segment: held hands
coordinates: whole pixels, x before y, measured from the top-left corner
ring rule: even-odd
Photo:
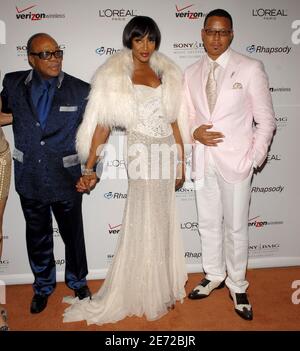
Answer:
[[[213,125],[207,125],[203,124],[194,131],[193,135],[194,139],[207,146],[214,146],[214,147],[218,146],[218,143],[223,142],[223,138],[226,137],[220,132],[212,131],[208,131],[208,129],[212,129]]]
[[[12,123],[13,117],[11,113],[4,113],[0,111],[0,126],[2,126],[7,125]]]
[[[99,180],[96,174],[96,172],[91,173],[93,174],[87,175],[82,175],[77,182],[76,187],[77,191],[82,193],[85,192],[89,194],[91,190],[93,190]]]

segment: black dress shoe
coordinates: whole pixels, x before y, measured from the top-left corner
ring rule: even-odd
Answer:
[[[224,281],[220,282],[215,281],[211,281],[205,278],[203,278],[199,284],[189,293],[188,298],[191,299],[202,299],[208,297],[213,290],[216,289],[220,289],[224,287],[225,286],[225,282]]]
[[[239,316],[245,320],[252,320],[253,318],[253,312],[251,304],[250,304],[246,293],[231,293],[229,294],[230,298],[234,301],[235,309],[235,311]]]
[[[30,310],[30,312],[34,314],[42,312],[45,308],[46,308],[48,299],[48,295],[35,294],[32,299]]]
[[[80,301],[81,300],[88,297],[91,298],[91,293],[87,285],[85,286],[83,286],[77,289],[74,289],[74,291],[75,297],[78,297]]]

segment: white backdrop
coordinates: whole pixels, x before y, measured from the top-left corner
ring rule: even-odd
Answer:
[[[162,40],[160,51],[168,55],[184,69],[199,58],[204,52],[200,34],[205,14],[215,8],[223,8],[230,12],[234,22],[235,36],[232,46],[235,50],[263,61],[269,76],[278,129],[268,156],[268,160],[262,172],[255,175],[252,186],[252,198],[249,219],[250,236],[249,251],[249,267],[271,267],[300,265],[300,240],[298,218],[299,181],[298,132],[300,128],[299,111],[300,91],[299,87],[300,77],[299,63],[300,55],[300,2],[296,0],[253,0],[249,2],[241,0],[197,0],[193,1],[183,0],[146,1],[136,0],[83,0],[21,1],[1,0],[0,7],[0,84],[6,72],[29,69],[26,54],[26,42],[31,35],[38,32],[46,32],[53,36],[65,51],[64,71],[89,82],[95,69],[106,60],[108,56],[120,48],[123,28],[133,15],[148,15],[156,20],[162,32]],[[127,185],[122,152],[122,135],[116,132],[108,141],[119,148],[119,155],[109,154],[105,163],[107,173],[117,172],[122,180],[103,180],[89,196],[85,195],[83,206],[86,244],[89,267],[88,279],[103,278],[111,261],[119,231],[125,202]],[[33,278],[28,263],[25,239],[25,224],[12,178],[12,184],[4,221],[4,249],[0,267],[0,278],[7,284],[32,282]],[[188,181],[177,194],[178,220],[185,247],[185,257],[189,272],[201,272],[201,244],[197,228],[197,218],[192,183]],[[64,249],[57,226],[54,222],[55,255],[59,280],[63,280],[64,262]],[[12,127],[8,126],[3,129],[13,149]]]

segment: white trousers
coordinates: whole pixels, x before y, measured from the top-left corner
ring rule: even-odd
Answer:
[[[227,287],[234,293],[241,293],[245,292],[249,284],[245,279],[248,260],[248,221],[250,197],[250,188],[253,171],[244,181],[235,184],[227,183],[222,177],[216,168],[213,161],[210,159],[206,168],[205,175],[202,179],[195,182],[196,197],[198,216],[199,229],[202,247],[202,260],[203,268],[206,274],[206,278],[212,281],[222,281],[226,278],[225,282]]]

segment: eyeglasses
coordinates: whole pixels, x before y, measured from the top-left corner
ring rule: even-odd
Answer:
[[[62,58],[63,56],[63,50],[57,50],[52,52],[46,51],[45,51],[37,53],[30,53],[30,55],[38,56],[40,59],[44,60],[48,60],[52,58],[53,55],[56,58]]]
[[[226,37],[230,35],[232,32],[232,30],[220,30],[208,29],[204,29],[205,32],[207,36],[214,36],[218,34],[222,37]]]

